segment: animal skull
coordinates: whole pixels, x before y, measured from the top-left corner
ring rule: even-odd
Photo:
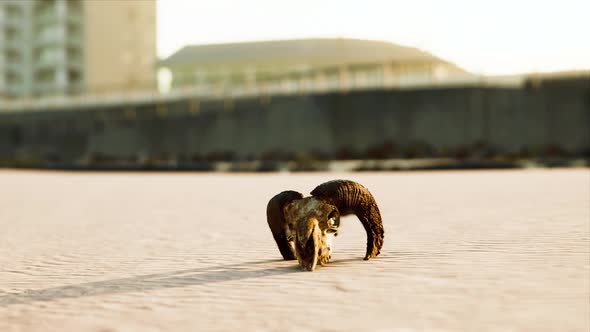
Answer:
[[[339,224],[339,214],[337,208],[318,199],[313,197],[309,197],[294,201],[285,207],[285,215],[289,232],[291,238],[290,243],[293,249],[301,267],[306,270],[313,271],[318,263],[322,266],[329,262],[331,258],[333,237],[337,235]]]
[[[382,246],[384,233],[380,213],[374,198],[366,188],[356,182],[345,180],[333,180],[320,185],[311,192],[312,196],[304,198],[302,194],[294,191],[284,191],[274,196],[267,205],[267,221],[280,251],[285,260],[292,260],[297,259],[301,268],[312,272],[318,263],[322,266],[330,261],[333,248],[332,240],[338,233],[341,215],[354,214],[359,218],[367,233],[367,251],[364,259],[368,260],[379,255]]]

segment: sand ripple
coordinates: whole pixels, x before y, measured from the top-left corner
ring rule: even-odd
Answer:
[[[587,169],[563,170],[389,173],[369,174],[230,175],[177,173],[76,173],[0,171],[0,331],[229,331],[233,330],[276,331],[584,331],[590,330],[590,173]],[[291,188],[306,193],[325,180],[344,176],[367,185],[377,199],[385,220],[386,242],[379,259],[363,262],[365,238],[361,224],[353,218],[345,217],[335,250],[333,263],[312,273],[300,272],[295,263],[282,261],[265,222],[265,204],[277,192]]]

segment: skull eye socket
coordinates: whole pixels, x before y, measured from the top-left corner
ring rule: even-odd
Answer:
[[[338,214],[337,209],[336,211],[335,209],[331,211],[328,216],[328,219],[332,219],[337,220],[338,218]]]
[[[328,228],[328,232],[329,232],[333,233],[337,231],[338,228],[340,223],[339,216],[337,210],[333,210],[328,216],[327,223]]]

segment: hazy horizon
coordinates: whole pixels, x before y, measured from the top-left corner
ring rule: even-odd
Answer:
[[[383,41],[421,49],[472,72],[489,75],[506,75],[533,72],[545,72],[590,69],[590,43],[584,43],[584,31],[590,31],[590,22],[583,17],[590,11],[590,2],[568,0],[557,3],[541,2],[526,0],[515,3],[503,0],[492,3],[475,3],[458,0],[441,3],[430,0],[408,2],[375,0],[364,2],[328,0],[318,4],[308,0],[291,3],[277,3],[267,0],[257,0],[246,3],[229,0],[210,2],[177,0],[173,1],[157,1],[158,57],[165,58],[186,45],[290,39],[325,38],[351,38]]]

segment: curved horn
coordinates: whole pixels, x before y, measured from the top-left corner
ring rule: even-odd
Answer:
[[[290,231],[284,215],[284,207],[288,204],[295,200],[303,198],[301,193],[293,191],[284,191],[274,196],[268,203],[267,208],[267,221],[281,254],[285,260],[292,260],[296,259],[293,250],[293,248],[289,242],[290,235],[289,234]]]
[[[375,257],[379,254],[383,244],[384,231],[381,216],[375,200],[367,188],[355,182],[347,180],[334,180],[322,184],[316,187],[311,194],[337,207],[341,215],[355,214],[364,226],[367,234],[367,245],[365,261]]]

